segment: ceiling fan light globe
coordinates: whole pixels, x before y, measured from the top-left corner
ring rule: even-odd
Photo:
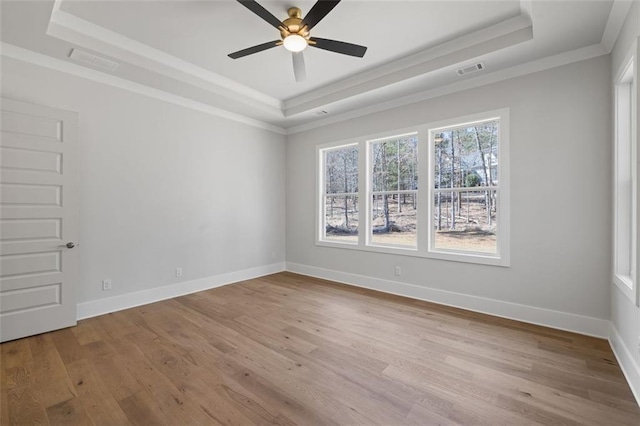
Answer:
[[[297,34],[291,34],[284,39],[283,42],[284,47],[289,51],[294,52],[300,52],[304,50],[307,46],[307,40],[303,37]]]

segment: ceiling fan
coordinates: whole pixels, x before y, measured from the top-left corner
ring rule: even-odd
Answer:
[[[324,18],[340,1],[318,0],[304,18],[301,17],[301,10],[295,6],[288,9],[288,18],[283,21],[279,20],[262,6],[253,0],[237,0],[243,5],[271,25],[280,31],[280,39],[271,41],[241,50],[228,55],[231,59],[236,59],[282,45],[289,51],[292,52],[294,75],[297,82],[303,81],[306,77],[306,72],[303,53],[304,49],[309,46],[342,54],[363,58],[367,47],[335,40],[311,37],[310,30]]]

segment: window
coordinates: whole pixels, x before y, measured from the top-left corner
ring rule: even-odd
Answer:
[[[331,241],[353,243],[358,243],[358,145],[349,145],[322,150],[323,168],[324,172],[323,181],[324,194],[322,199],[323,209],[322,231],[324,240]]]
[[[432,212],[429,216],[431,233],[429,245],[431,250],[445,252],[460,252],[498,254],[498,207],[499,187],[498,170],[499,119],[467,124],[443,129],[431,130],[430,135],[432,162],[432,183],[431,188]]]
[[[320,186],[317,244],[336,247],[502,266],[509,266],[509,247],[508,111],[502,110],[470,117],[466,117],[362,139],[346,144],[318,148]],[[363,196],[359,197],[359,181],[364,183]]]
[[[417,206],[418,172],[418,144],[417,133],[369,142],[371,157],[370,161],[371,185],[371,208],[370,243],[375,244],[417,247]]]
[[[632,236],[636,235],[636,204],[635,189],[636,172],[633,159],[637,157],[634,144],[636,128],[634,105],[635,101],[634,60],[632,56],[627,61],[616,79],[615,94],[614,198],[614,281],[631,300],[636,304],[635,273],[636,239]]]

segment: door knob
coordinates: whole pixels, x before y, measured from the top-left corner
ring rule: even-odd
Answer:
[[[75,247],[75,244],[73,242],[69,242],[63,245],[57,246],[60,248],[64,248],[71,249]]]

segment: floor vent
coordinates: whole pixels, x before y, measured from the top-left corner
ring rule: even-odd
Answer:
[[[119,66],[119,64],[115,62],[95,55],[78,49],[73,48],[69,56],[70,58],[82,63],[91,65],[95,67],[103,69],[109,71],[115,71]]]
[[[462,76],[467,74],[476,72],[484,69],[484,64],[481,62],[472,65],[461,68],[456,71],[458,75]]]

